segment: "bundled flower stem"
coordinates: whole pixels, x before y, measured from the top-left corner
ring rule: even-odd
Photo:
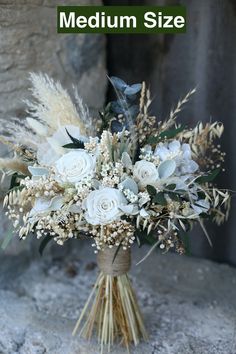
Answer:
[[[92,291],[84,307],[73,331],[74,336],[80,327],[80,335],[89,340],[94,332],[97,332],[97,336],[101,346],[101,354],[106,347],[109,351],[115,340],[121,338],[121,342],[129,349],[130,342],[137,346],[141,339],[147,340],[148,337],[145,329],[135,295],[129,278],[127,273],[130,266],[130,250],[123,251],[122,249],[117,252],[117,247],[108,248],[98,253],[98,264],[101,271],[96,281]]]

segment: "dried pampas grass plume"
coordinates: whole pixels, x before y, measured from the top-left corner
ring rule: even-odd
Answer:
[[[38,145],[46,141],[50,137],[62,126],[73,125],[79,127],[81,135],[94,135],[95,131],[95,126],[90,116],[87,106],[86,107],[74,86],[74,91],[75,105],[67,92],[58,81],[56,82],[46,74],[38,73],[30,73],[30,80],[32,84],[31,92],[32,90],[33,100],[26,100],[28,117],[24,119],[13,117],[9,120],[4,119],[0,119],[0,141],[8,146],[15,151],[20,146],[26,147],[33,151],[37,151]]]
[[[30,75],[30,80],[33,86],[31,90],[32,90],[32,94],[35,99],[34,101],[25,101],[28,107],[28,112],[30,115],[30,117],[34,119],[39,123],[47,127],[47,136],[51,135],[57,130],[59,126],[70,125],[74,125],[78,126],[81,130],[81,134],[85,134],[85,128],[73,102],[72,101],[67,91],[63,88],[59,82],[56,82],[47,75],[41,73],[37,74],[32,72]],[[31,118],[31,127],[31,129],[33,125]]]
[[[0,170],[5,171],[5,170],[10,171],[13,173],[18,172],[23,173],[21,174],[27,175],[29,174],[28,167],[28,165],[18,158],[0,158]]]
[[[11,149],[16,151],[18,148],[18,146],[25,146],[33,150],[37,150],[37,145],[41,142],[41,138],[39,135],[35,135],[32,130],[30,130],[26,120],[17,117],[13,117],[9,120],[5,119],[0,119],[0,142],[4,144],[9,146]]]

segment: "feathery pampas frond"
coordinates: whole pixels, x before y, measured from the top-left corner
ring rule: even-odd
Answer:
[[[96,129],[96,125],[90,115],[88,107],[83,101],[83,100],[79,95],[78,90],[76,86],[73,86],[75,101],[76,99],[76,107],[79,114],[80,119],[84,126],[86,130],[86,134],[89,136],[95,136],[97,132]]]
[[[82,135],[85,129],[83,124],[77,111],[75,106],[72,101],[67,91],[63,88],[59,82],[56,82],[45,74],[39,73],[41,74],[30,73],[30,79],[33,85],[32,92],[35,101],[25,101],[28,107],[28,112],[30,115],[30,117],[35,119],[44,125],[48,128],[48,134],[46,135],[51,135],[58,129],[60,125],[77,125],[81,130]]]
[[[32,149],[35,150],[40,142],[40,137],[34,134],[29,128],[26,124],[27,124],[26,120],[18,118],[11,118],[10,120],[2,119],[0,119],[0,142],[11,147],[14,151],[14,146],[22,145]]]

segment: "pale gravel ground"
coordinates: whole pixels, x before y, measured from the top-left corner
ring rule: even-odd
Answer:
[[[136,348],[131,347],[131,353],[142,354],[236,354],[236,269],[208,261],[171,254],[165,255],[154,253],[146,262],[137,267],[133,265],[131,276],[136,290],[150,337],[149,343],[142,343]],[[18,255],[7,255],[1,258],[0,289],[0,354],[41,354],[45,353],[56,354],[95,354],[99,353],[96,340],[89,343],[77,337],[72,339],[71,334],[73,327],[92,286],[98,271],[96,267],[91,270],[95,257],[91,248],[83,244],[78,248],[78,242],[72,251],[66,254],[62,251],[48,250],[43,258],[39,258],[34,250],[31,255],[25,251]],[[133,264],[145,253],[145,249],[134,251]],[[125,349],[116,346],[112,352],[117,354],[126,353]]]

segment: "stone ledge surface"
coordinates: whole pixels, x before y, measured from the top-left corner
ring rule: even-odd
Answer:
[[[146,250],[142,248],[141,250],[135,249],[133,253],[133,266],[130,273],[139,301],[150,337],[149,343],[142,343],[137,347],[131,347],[131,354],[236,354],[236,270],[226,265],[220,265],[209,261],[172,254],[162,255],[154,252],[145,262],[138,266],[134,264],[144,255]],[[92,286],[98,272],[92,248],[87,244],[82,243],[78,250],[78,240],[71,252],[55,253],[52,249],[42,258],[37,257],[33,260],[29,253],[25,252],[18,255],[9,255],[1,258],[0,291],[0,354],[42,354],[46,353],[55,354],[99,354],[96,340],[89,342],[77,337],[72,338],[71,334],[73,327]],[[116,354],[127,353],[124,348],[115,346],[111,352]]]

